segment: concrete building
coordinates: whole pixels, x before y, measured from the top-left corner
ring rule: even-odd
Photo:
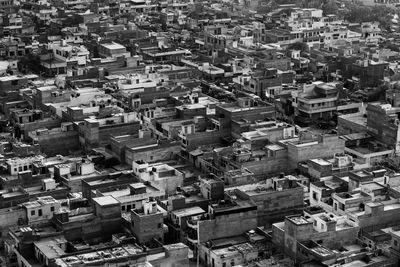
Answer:
[[[268,179],[264,182],[257,183],[234,187],[233,189],[227,188],[224,190],[234,197],[239,195],[252,201],[257,205],[258,226],[267,226],[281,220],[286,216],[296,214],[302,211],[304,204],[304,195],[303,188],[298,185],[298,180],[294,177],[288,176],[284,177]]]
[[[26,211],[27,216],[27,220],[30,225],[34,225],[36,223],[40,222],[47,221],[52,218],[54,212],[58,211],[61,207],[61,203],[50,196],[45,196],[47,197],[39,197],[38,200],[29,202],[22,204],[23,207]]]
[[[137,175],[140,180],[146,182],[150,182],[152,185],[168,194],[173,194],[176,192],[177,188],[183,185],[184,178],[184,174],[176,169],[166,164],[158,163],[151,164],[141,161],[134,161],[132,165],[133,172]]]
[[[300,137],[298,140],[294,141],[289,140],[286,142],[289,164],[292,168],[296,168],[298,163],[306,161],[316,157],[317,156],[323,158],[332,157],[336,154],[343,154],[345,150],[345,142],[336,135],[319,135],[316,139],[308,137],[304,135],[300,135]]]
[[[359,227],[354,223],[346,218],[338,217],[334,215],[327,214],[322,210],[304,211],[305,216],[292,216],[286,217],[285,222],[274,224],[272,232],[272,239],[274,243],[284,249],[285,252],[296,261],[300,261],[304,259],[304,257],[301,251],[301,242],[306,241],[313,241],[328,248],[334,249],[346,245],[355,244],[359,230]]]
[[[113,58],[122,56],[123,57],[130,57],[130,53],[128,52],[127,51],[126,47],[120,44],[113,42],[111,43],[104,43],[100,44],[98,49],[99,51],[99,55],[103,57],[109,57]]]
[[[154,200],[150,199],[143,202],[142,209],[131,210],[130,215],[126,218],[130,219],[130,229],[133,235],[137,238],[138,242],[143,243],[151,243],[154,239],[158,241],[163,242],[164,238],[164,232],[163,213],[158,209],[157,204]]]

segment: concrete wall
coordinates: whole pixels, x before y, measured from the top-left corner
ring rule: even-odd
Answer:
[[[133,161],[142,160],[149,163],[153,162],[170,160],[173,159],[174,155],[178,154],[181,150],[181,146],[179,142],[175,143],[166,145],[165,146],[161,145],[152,148],[146,149],[136,150],[132,150],[128,148],[125,149],[125,163],[131,166]]]
[[[185,267],[189,266],[189,257],[188,259],[189,248],[185,245],[181,243],[177,243],[179,244],[175,244],[164,246],[164,257],[155,257],[154,256],[155,260],[150,260],[150,263],[155,267]]]
[[[284,158],[269,158],[265,160],[257,161],[253,161],[247,162],[242,164],[243,167],[254,173],[254,175],[259,177],[262,176],[265,178],[269,175],[278,174],[276,173],[287,172],[289,169],[288,160],[285,156]]]
[[[343,153],[345,148],[345,141],[339,138],[336,135],[332,136],[324,136],[319,140],[317,144],[305,145],[296,145],[288,142],[288,148],[289,166],[296,169],[298,162],[303,162],[310,159],[319,158],[323,158],[332,157],[338,153]]]
[[[313,229],[312,223],[307,224],[303,225],[296,225],[286,220],[285,223],[285,252],[294,259],[298,258],[298,246],[297,242],[311,240],[316,242],[331,249],[337,249],[344,245],[353,244],[355,243],[358,237],[359,227],[353,227],[341,229],[335,231],[317,232]]]
[[[340,116],[338,118],[338,134],[341,135],[345,135],[349,134],[354,133],[366,132],[367,128],[366,125],[361,124],[356,121],[352,120],[352,114],[348,115]]]
[[[186,149],[187,151],[191,151],[196,149],[198,146],[203,145],[220,144],[222,136],[223,137],[229,136],[229,131],[213,131],[211,132],[200,132],[188,135],[186,135],[186,138],[188,143]]]
[[[0,226],[1,238],[2,237],[6,237],[9,230],[9,227],[13,227],[19,225],[19,221],[20,222],[25,224],[27,221],[27,217],[26,210],[22,208],[18,209],[4,209],[0,210]]]
[[[393,209],[384,211],[377,211],[370,214],[365,214],[358,217],[358,221],[359,225],[361,228],[365,228],[369,230],[378,230],[387,227],[389,227],[397,225],[400,220],[400,211],[397,207],[397,209]]]
[[[140,128],[140,124],[136,122],[132,123],[129,123],[116,125],[104,126],[100,127],[99,132],[99,140],[100,144],[109,144],[110,142],[110,136],[113,135],[128,135],[138,134],[138,132]]]
[[[45,120],[41,120],[29,123],[25,123],[17,127],[16,133],[18,136],[18,132],[19,133],[24,135],[24,140],[27,140],[28,136],[28,132],[43,128],[51,129],[60,127],[61,123],[61,120],[57,119],[43,119]]]
[[[257,227],[257,211],[249,211],[244,213],[236,213],[223,216],[219,216],[212,220],[205,220],[199,222],[199,231],[198,229],[199,237],[199,242],[205,242],[211,239],[215,239],[227,237],[234,236],[241,234]]]
[[[158,240],[163,240],[163,213],[158,213],[146,215],[142,214],[138,215],[132,212],[131,216],[132,222],[132,230],[133,234],[137,237],[138,242],[145,243],[150,242],[154,238]]]
[[[67,132],[62,132],[55,134],[44,135],[38,136],[39,146],[40,144],[40,150],[48,156],[65,155],[69,155],[71,152],[79,150],[80,147],[78,135],[78,132],[72,131]]]
[[[281,191],[272,191],[257,195],[251,196],[250,199],[254,201],[257,205],[258,211],[258,225],[263,226],[282,220],[286,216],[296,214],[300,214],[302,209],[304,206],[304,195],[302,187],[298,187],[290,189]]]

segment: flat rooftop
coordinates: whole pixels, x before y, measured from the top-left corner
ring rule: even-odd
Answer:
[[[177,210],[171,212],[177,217],[186,217],[198,215],[206,213],[205,212],[202,208],[195,206],[197,207],[193,207]]]
[[[111,50],[118,49],[126,49],[126,47],[120,44],[114,42],[110,43],[105,43],[100,45],[106,48]]]
[[[101,206],[114,205],[119,204],[119,200],[118,202],[114,197],[110,196],[105,196],[101,197],[93,198],[93,201],[100,205]]]

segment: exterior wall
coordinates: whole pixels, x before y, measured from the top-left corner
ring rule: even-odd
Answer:
[[[221,142],[221,138],[229,135],[229,131],[214,131],[212,132],[200,132],[188,135],[186,135],[186,139],[188,143],[186,147],[186,151],[190,151],[195,150],[198,146],[203,145],[218,144]]]
[[[25,124],[18,125],[16,135],[23,134],[24,134],[23,140],[27,140],[28,136],[28,132],[33,131],[37,129],[44,128],[50,129],[60,127],[61,123],[61,120],[57,119],[43,119],[45,120],[41,120],[29,123],[23,123]]]
[[[4,196],[0,196],[0,208],[7,208],[12,207],[25,202],[29,201],[29,194],[25,193],[21,193],[21,195],[14,196],[12,197],[8,197],[4,198]]]
[[[315,241],[320,244],[329,248],[335,248],[343,246],[343,245],[352,244],[356,241],[358,237],[359,227],[354,227],[333,231],[320,232],[316,232],[313,228],[312,223],[308,223],[303,225],[296,225],[286,220],[285,223],[285,243],[284,248],[286,253],[294,259],[298,258],[297,252],[298,250],[298,246],[297,242],[309,240]]]
[[[321,141],[319,140],[318,144],[305,146],[300,146],[289,143],[288,146],[288,154],[290,167],[296,168],[298,163],[303,162],[310,159],[317,158],[321,158],[332,157],[338,153],[343,153],[345,149],[345,141],[337,137],[339,136],[323,136]]]
[[[285,242],[285,235],[284,226],[284,222],[280,222],[272,225],[272,240],[273,244],[277,246],[279,249],[283,250]]]
[[[164,246],[165,249],[166,247],[165,257],[161,258],[159,258],[150,261],[153,267],[185,267],[189,266],[188,247],[180,243],[178,248],[172,248],[169,246]],[[170,246],[174,246],[176,244],[174,244]]]
[[[366,129],[366,125],[360,124],[352,119],[352,114],[348,115],[338,116],[338,134],[341,135],[345,135],[355,133],[366,132],[367,128]]]
[[[25,87],[28,83],[28,79],[24,78],[20,78],[16,77],[15,79],[4,80],[0,81],[0,92],[5,92],[18,90]]]
[[[79,150],[80,146],[79,142],[78,133],[74,131],[64,132],[56,134],[38,136],[39,146],[40,144],[40,150],[48,156],[65,155],[69,155],[73,151]]]
[[[367,124],[368,130],[377,140],[382,142],[390,147],[395,147],[396,151],[400,150],[400,126],[394,122],[392,117],[389,115],[395,114],[396,111],[388,112],[382,107],[378,105],[367,105],[367,113],[368,117]]]
[[[82,192],[82,179],[85,177],[83,177],[80,179],[76,179],[74,178],[70,179],[67,177],[62,177],[58,179],[60,180],[60,182],[65,186],[69,188],[72,193]]]
[[[238,107],[237,106],[238,111],[232,111],[232,112],[227,109],[224,108],[217,105],[216,108],[216,115],[218,116],[223,113],[225,119],[230,121],[232,120],[236,120],[245,119],[250,121],[261,120],[267,118],[273,118],[275,115],[274,107],[272,105],[263,107],[264,106],[253,107],[249,109],[243,110],[242,110]]]
[[[200,221],[198,223],[199,242],[205,242],[209,240],[233,236],[246,232],[257,227],[257,211],[249,211],[245,213],[237,213],[231,214],[224,216],[219,216],[212,220],[208,220]]]
[[[133,227],[132,225],[132,230],[133,234],[137,237],[138,242],[145,243],[150,242],[154,238],[158,240],[163,240],[163,213],[147,214],[149,215],[141,214],[136,214],[132,212],[131,216]]]
[[[140,150],[131,150],[128,148],[125,149],[125,163],[131,166],[133,161],[142,160],[149,163],[154,162],[161,161],[170,160],[177,154],[182,150],[179,142],[175,144],[169,144],[165,146],[161,145],[153,148]]]
[[[130,135],[139,133],[138,132],[140,127],[140,124],[135,122],[136,123],[129,123],[125,124],[108,126],[104,126],[100,127],[99,132],[99,142],[102,144],[109,143],[110,141],[110,135],[126,135],[130,134]]]
[[[281,191],[274,191],[250,197],[258,206],[258,225],[263,226],[282,220],[285,216],[302,213],[301,212],[304,205],[304,195],[302,187],[299,187]]]
[[[21,224],[21,223],[25,224],[27,220],[27,217],[26,210],[21,208],[19,209],[15,209],[9,210],[11,209],[6,209],[0,210],[0,229],[1,235],[2,237],[6,237],[9,230],[9,227],[13,227]]]
[[[59,223],[61,222],[57,221],[56,224],[57,228],[63,231],[67,240],[75,240],[83,238],[86,240],[93,240],[102,241],[106,240],[113,234],[117,233],[121,231],[121,217],[114,218],[108,219],[102,219],[94,215],[90,215],[92,216],[85,217],[80,220],[76,220],[72,222]]]
[[[382,81],[384,77],[385,69],[387,67],[388,63],[381,63],[383,64],[379,64],[371,65],[373,64],[368,64],[368,66],[362,66],[357,64],[353,64],[352,67],[352,74],[360,79],[360,87],[363,88],[368,87],[372,87],[376,86]]]
[[[81,183],[82,188],[81,192],[83,197],[90,200],[90,199],[95,196],[92,195],[92,190],[99,190],[101,191],[114,190],[117,188],[126,187],[130,184],[132,183],[139,182],[137,178],[135,180],[133,176],[127,176],[122,179],[120,178],[116,179],[108,174],[103,175],[101,174],[90,178],[85,178],[81,180],[79,180]],[[97,183],[94,185],[90,184],[91,181],[100,181],[104,179],[109,180],[109,182],[105,183]],[[117,173],[118,176],[121,173]]]
[[[80,132],[82,137],[81,142],[87,148],[85,149],[90,149],[99,145],[105,145],[111,143],[110,136],[113,135],[119,136],[122,135],[132,135],[137,134],[140,128],[140,124],[137,122],[131,123],[127,123],[111,125],[103,126],[99,127],[99,123],[91,123],[85,122],[85,124],[81,126]]]
[[[151,184],[155,187],[163,191],[165,191],[166,194],[175,194],[178,187],[181,187],[183,184],[183,180],[184,180],[182,175],[174,175],[176,176],[171,176],[164,179],[160,179],[150,180]]]
[[[283,172],[287,172],[289,169],[288,160],[285,156],[284,158],[275,158],[258,161],[253,161],[244,163],[242,166],[250,171],[254,173],[254,175],[259,177],[262,176],[265,178],[265,176],[271,175]]]
[[[390,209],[392,210],[380,211],[374,212],[370,214],[365,214],[358,217],[358,221],[360,228],[365,228],[369,230],[378,230],[387,227],[395,226],[400,219],[400,213],[399,209]]]

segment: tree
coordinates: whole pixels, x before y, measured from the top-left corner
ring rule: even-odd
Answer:
[[[338,7],[335,1],[334,0],[330,0],[322,6],[322,8],[324,15],[335,14],[335,16],[338,12]]]
[[[28,54],[23,57],[22,57],[18,63],[18,66],[21,71],[28,72],[30,71],[34,73],[39,74],[41,70],[41,60],[39,56],[38,55]]]
[[[301,52],[308,51],[308,47],[306,43],[300,42],[295,42],[297,43],[290,44],[288,47],[289,50],[300,50]]]
[[[393,81],[400,81],[400,73],[395,73],[394,75],[390,77],[390,80]]]
[[[386,92],[389,88],[389,86],[387,83],[383,83],[376,88],[370,93],[369,92],[368,98],[368,102],[383,100],[385,97]]]
[[[361,5],[350,5],[344,17],[347,21],[355,23],[372,22],[376,21],[380,23],[381,27],[385,29],[390,29],[392,23],[391,20],[393,17],[395,10],[391,8],[384,6],[376,5],[378,6],[369,7]]]

